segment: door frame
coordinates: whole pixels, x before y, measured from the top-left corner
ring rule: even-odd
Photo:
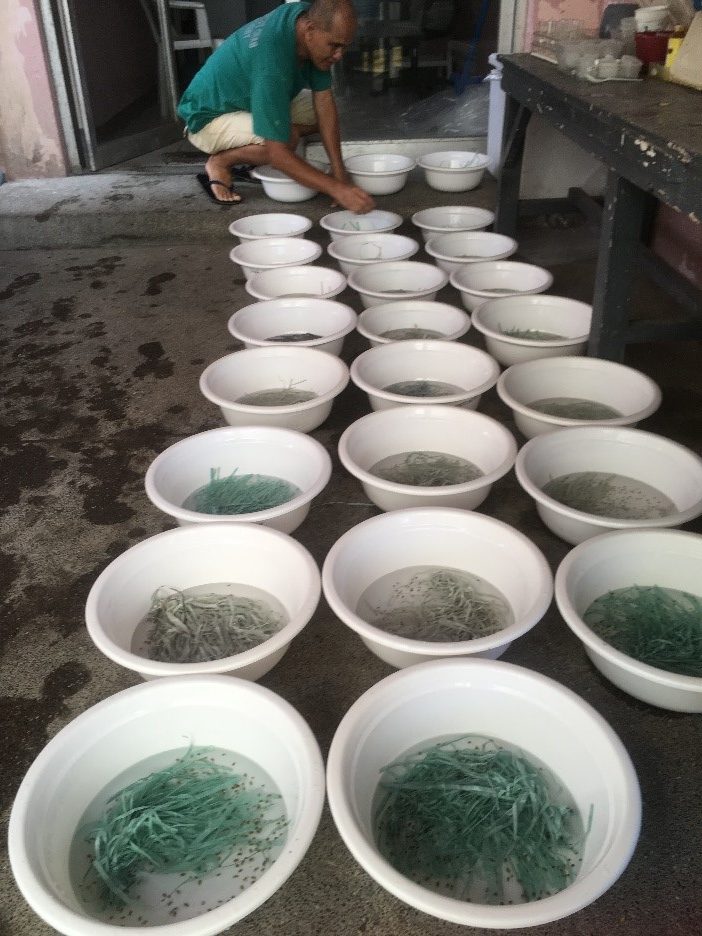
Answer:
[[[55,90],[58,114],[68,161],[72,172],[78,174],[98,171],[165,145],[178,139],[182,135],[177,119],[178,88],[176,76],[170,18],[166,0],[139,0],[148,17],[148,3],[155,13],[154,26],[162,39],[158,44],[162,123],[156,127],[103,143],[97,141],[86,85],[82,57],[74,26],[72,0],[38,0],[53,84]]]

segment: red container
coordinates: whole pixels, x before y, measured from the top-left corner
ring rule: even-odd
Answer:
[[[664,63],[667,55],[668,40],[672,33],[671,31],[660,31],[656,32],[637,32],[635,35],[635,55],[646,65],[654,63]]]

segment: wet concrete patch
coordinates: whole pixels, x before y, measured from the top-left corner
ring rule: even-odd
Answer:
[[[160,295],[162,291],[161,286],[165,283],[175,279],[176,274],[169,272],[163,272],[149,278],[145,292],[142,294],[145,296],[153,296]]]
[[[0,301],[8,300],[14,297],[17,292],[27,288],[38,282],[42,276],[38,273],[25,273],[16,277],[10,282],[6,288],[0,291]]]
[[[140,379],[151,376],[161,379],[172,376],[174,368],[173,362],[166,357],[164,349],[160,342],[156,341],[146,343],[138,347],[138,353],[146,359],[136,367],[133,372],[134,376]]]

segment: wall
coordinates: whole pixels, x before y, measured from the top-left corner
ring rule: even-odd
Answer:
[[[66,158],[63,150],[46,57],[39,26],[39,17],[34,0],[0,0],[0,155],[9,179],[61,176],[68,174]]]
[[[212,37],[219,38],[225,38],[246,22],[246,0],[205,0]]]

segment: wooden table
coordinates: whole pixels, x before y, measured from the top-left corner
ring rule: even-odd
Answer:
[[[502,171],[499,181],[495,230],[514,236],[517,226],[521,169],[527,125],[532,114],[537,114],[606,165],[608,172],[593,300],[593,318],[589,354],[620,361],[627,342],[666,338],[702,338],[702,302],[699,292],[686,280],[656,259],[644,245],[657,203],[664,202],[698,222],[702,244],[702,93],[653,78],[635,82],[590,83],[564,74],[555,66],[528,54],[500,55],[503,66],[502,88],[507,93]],[[687,309],[687,316],[672,322],[631,322],[631,290],[633,277],[643,267]]]

